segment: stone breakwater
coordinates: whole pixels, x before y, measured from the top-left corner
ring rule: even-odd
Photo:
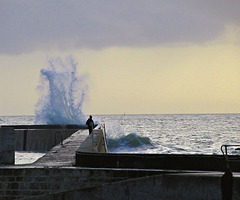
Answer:
[[[133,170],[119,170],[86,168],[86,169],[75,167],[48,167],[16,166],[10,167],[0,168],[0,200],[28,198],[30,199],[37,196],[42,195],[46,195],[52,193],[57,193],[80,189],[85,187],[96,186],[100,185],[104,183],[109,183],[117,181],[125,180],[129,178],[139,176],[139,177],[152,173],[141,171],[137,172]],[[156,174],[158,173],[153,171],[152,174]]]

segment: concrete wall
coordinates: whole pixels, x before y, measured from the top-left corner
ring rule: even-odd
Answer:
[[[95,152],[103,153],[107,153],[108,151],[107,145],[106,142],[106,137],[104,125],[103,127],[95,128],[92,132],[92,134],[99,136],[100,137],[96,137],[96,144],[94,150],[95,148]],[[79,147],[78,151],[82,151],[80,149],[81,149],[81,145],[80,148]]]
[[[218,200],[222,199],[221,192],[221,174],[215,175],[202,174],[198,173],[196,174],[184,174],[178,173],[176,174],[166,174],[149,177],[138,178],[126,180],[121,181],[107,184],[103,184],[100,186],[87,187],[80,189],[62,192],[46,195],[40,197],[32,198],[35,200],[69,200],[67,199],[76,200],[93,200],[91,199],[100,200],[122,200],[126,199],[137,200],[160,200],[158,199],[165,200]],[[236,177],[233,182],[233,193],[232,200],[240,200],[240,180]]]
[[[69,124],[71,125],[4,125],[0,127],[3,128],[9,128],[14,129],[15,141],[15,150],[18,151],[47,151],[58,144],[63,140],[70,136],[75,132],[81,129],[87,129],[87,125],[73,125]]]
[[[92,132],[81,144],[75,153],[80,152],[97,153],[106,153],[108,152],[107,143],[106,145],[106,140],[105,127],[103,126],[97,126],[96,128],[92,130]],[[77,157],[77,156],[78,155],[74,156]]]
[[[126,168],[149,169],[155,169],[178,170],[189,170],[212,171],[226,171],[226,161],[223,155],[219,155],[189,154],[145,154],[137,153],[133,154],[125,153],[109,153],[105,154],[93,153],[89,153],[86,151],[76,151],[76,165],[82,167],[88,167],[111,168]],[[235,172],[240,172],[240,155],[229,155],[228,157],[231,170]]]
[[[153,172],[138,170],[117,170],[93,169],[89,168],[84,169],[71,167],[67,168],[48,168],[12,167],[7,168],[0,168],[0,200],[17,199],[25,197],[24,198],[37,196],[55,192],[78,189],[80,188],[93,186],[100,185],[104,183],[110,183],[116,181],[124,180],[128,178],[136,177],[140,177],[148,175],[155,175],[161,173],[160,171],[151,171]]]
[[[14,129],[12,128],[0,128],[0,164],[14,164],[15,158],[14,141],[15,141],[14,134]]]
[[[15,145],[15,150],[18,151],[47,151],[51,149],[53,147],[58,144],[63,140],[70,136],[75,132],[79,130],[80,129],[28,129],[17,129],[13,132],[15,132],[15,138],[16,136]]]

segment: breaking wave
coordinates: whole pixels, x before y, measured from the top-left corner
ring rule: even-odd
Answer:
[[[87,75],[78,76],[77,71],[77,64],[75,60],[70,56],[66,58],[65,62],[60,58],[50,59],[49,64],[47,68],[41,70],[40,79],[40,83],[37,89],[40,97],[35,107],[35,124],[62,124],[60,125],[69,124],[85,124],[86,117],[82,111],[83,104],[88,90],[88,86],[86,82]]]
[[[107,140],[107,144],[108,148],[110,151],[114,151],[114,149],[118,149],[119,148],[123,149],[123,148],[127,149],[132,148],[137,148],[142,147],[146,145],[149,146],[153,146],[149,137],[143,137],[138,135],[134,133],[130,133],[130,134],[122,136],[119,138],[108,138]]]

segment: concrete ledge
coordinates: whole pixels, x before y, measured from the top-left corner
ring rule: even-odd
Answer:
[[[226,165],[225,158],[221,155],[200,155],[168,154],[134,154],[104,153],[91,153],[76,151],[76,165],[83,167],[95,167],[124,168],[150,169],[161,169],[184,170],[190,170],[213,171],[226,171]],[[229,156],[229,159],[231,159],[230,166],[231,170],[236,172],[240,172],[240,166],[239,159],[240,161],[240,156]]]
[[[83,152],[94,153],[106,153],[108,152],[107,147],[106,140],[105,129],[106,128],[102,125],[95,127],[92,132],[80,146],[77,150],[76,153],[79,152],[79,153]]]
[[[82,129],[87,129],[87,126],[85,125],[74,125],[71,124],[67,125],[2,125],[1,127],[11,128],[18,129],[79,129],[77,130]]]

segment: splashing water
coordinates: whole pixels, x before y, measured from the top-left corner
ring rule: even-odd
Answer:
[[[77,74],[77,64],[72,57],[66,57],[65,63],[60,57],[53,59],[49,59],[49,66],[45,69],[41,69],[40,79],[40,83],[37,89],[40,93],[40,97],[36,105],[35,114],[35,124],[62,124],[60,125],[69,124],[85,124],[86,118],[82,111],[83,104],[88,90],[88,85],[86,84],[87,74],[79,76]]]
[[[151,141],[149,137],[146,137],[140,136],[135,133],[130,133],[130,134],[122,136],[119,138],[108,138],[107,143],[108,147],[110,151],[114,151],[116,149],[121,147],[126,148],[135,148],[144,147],[142,146],[147,145],[152,146],[152,145]]]

